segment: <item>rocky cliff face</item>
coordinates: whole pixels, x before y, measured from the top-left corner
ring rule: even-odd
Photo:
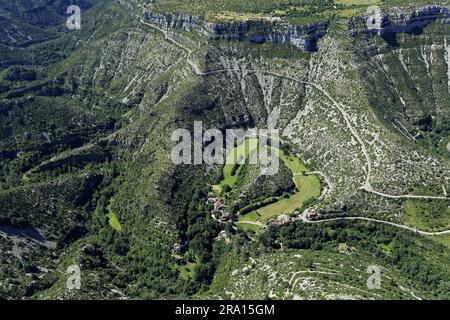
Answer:
[[[317,50],[316,42],[327,33],[328,22],[308,25],[293,25],[285,23],[278,23],[267,21],[254,21],[219,23],[208,22],[197,16],[170,14],[163,14],[149,12],[145,14],[145,20],[165,28],[187,31],[196,31],[214,40],[243,41],[258,43],[292,44],[303,51],[311,52]],[[398,8],[387,13],[382,11],[349,19],[348,28],[351,35],[356,35],[362,33],[376,33],[388,40],[391,44],[395,44],[394,34],[401,33],[420,34],[427,25],[434,24],[450,24],[450,7],[435,5],[412,9]]]
[[[200,27],[201,20],[198,16],[169,14],[167,15],[157,13],[147,12],[143,14],[146,21],[166,28],[175,29],[186,31],[198,30],[199,31],[204,29]]]
[[[362,16],[354,18],[349,21],[349,27],[352,35],[369,32],[373,33],[377,33],[382,36],[400,33],[421,34],[426,26],[433,24],[450,24],[450,8],[446,6],[425,6],[427,7],[418,8],[407,11],[400,9],[393,10],[388,13],[384,12],[374,12],[370,15]]]
[[[215,40],[244,41],[255,43],[293,44],[302,51],[312,52],[317,50],[316,44],[318,40],[326,34],[328,23],[321,23],[303,26],[286,24],[287,23],[275,23],[264,21],[254,21],[221,23],[215,23],[204,21],[200,17],[185,15],[176,15],[172,14],[166,15],[147,12],[145,15],[145,20],[151,23],[167,28],[188,31],[194,30]]]

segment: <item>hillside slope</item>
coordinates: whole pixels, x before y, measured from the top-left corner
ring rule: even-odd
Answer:
[[[311,21],[292,9],[267,7],[267,1],[256,1],[253,8],[220,6],[209,5],[195,17],[189,16],[192,9],[174,1],[77,1],[82,9],[82,30],[65,29],[65,8],[70,1],[5,1],[0,1],[0,163],[0,298],[33,299],[81,298],[132,299],[188,298],[281,299],[418,299],[450,298],[448,235],[426,236],[410,231],[415,229],[432,234],[450,230],[449,190],[450,186],[449,134],[450,70],[449,6],[440,4],[431,8],[419,0],[401,9],[389,0],[379,4],[390,9],[388,33],[367,31],[364,2],[353,7],[322,0],[308,9],[316,13]],[[277,113],[284,157],[279,174],[271,180],[258,175],[259,168],[246,163],[233,169],[207,165],[175,165],[171,163],[172,132],[179,128],[193,130],[194,121],[203,121],[203,128],[267,128],[269,118]],[[366,289],[367,267],[376,264],[383,270],[382,291]],[[67,267],[79,264],[82,272],[82,290],[67,290]],[[357,216],[394,223],[411,230],[373,222],[337,220],[309,225],[306,221]],[[405,32],[417,15],[425,22],[411,32]],[[223,203],[222,217],[217,216],[213,203]],[[291,42],[291,29],[304,42]]]

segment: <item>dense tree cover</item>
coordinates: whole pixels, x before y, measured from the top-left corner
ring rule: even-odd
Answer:
[[[3,78],[6,80],[11,81],[32,81],[36,80],[37,76],[37,72],[31,69],[19,66],[13,66],[6,70],[6,72]]]
[[[178,221],[180,228],[180,235],[182,242],[186,244],[185,250],[189,249],[191,253],[195,256],[198,263],[195,272],[196,280],[200,283],[210,283],[213,277],[215,269],[215,258],[213,254],[213,245],[214,241],[221,229],[220,224],[211,217],[211,206],[207,204],[207,195],[205,191],[208,187],[206,181],[201,181],[197,178],[204,173],[191,166],[186,166],[177,170],[174,179],[174,183],[172,187],[173,193],[171,203],[178,214]]]

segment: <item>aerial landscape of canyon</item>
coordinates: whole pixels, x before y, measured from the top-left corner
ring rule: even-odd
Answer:
[[[410,0],[191,0],[0,0],[0,300],[17,300],[450,300],[450,5],[448,1]]]

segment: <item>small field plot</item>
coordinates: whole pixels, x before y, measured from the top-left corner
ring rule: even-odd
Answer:
[[[265,223],[272,218],[277,217],[283,214],[289,214],[303,207],[303,204],[307,201],[319,197],[321,192],[319,177],[313,176],[309,176],[303,175],[309,171],[299,158],[291,154],[287,154],[283,150],[279,150],[279,156],[281,161],[289,168],[292,173],[294,181],[298,190],[295,194],[290,195],[287,197],[283,197],[278,201],[272,204],[263,207],[247,214],[239,217],[239,223],[250,222]]]
[[[122,226],[119,221],[115,213],[110,212],[109,214],[108,212],[109,223],[112,228],[117,231],[122,231]]]
[[[111,199],[109,204],[107,207],[107,218],[108,216],[110,226],[115,230],[119,232],[122,231],[122,226],[116,214],[112,211],[113,199]]]
[[[258,139],[247,139],[244,143],[237,147],[234,147],[228,155],[227,154],[226,163],[223,168],[223,179],[220,183],[220,187],[212,187],[218,190],[222,187],[226,185],[233,187],[236,185],[239,175],[245,161],[249,159],[250,155],[257,151],[258,147]]]
[[[271,218],[276,217],[282,214],[289,214],[298,209],[301,208],[306,201],[320,196],[320,183],[319,179],[315,176],[298,176],[298,188],[301,190],[288,198],[284,198],[277,202],[257,210],[256,212],[261,216],[262,220],[268,221]]]

